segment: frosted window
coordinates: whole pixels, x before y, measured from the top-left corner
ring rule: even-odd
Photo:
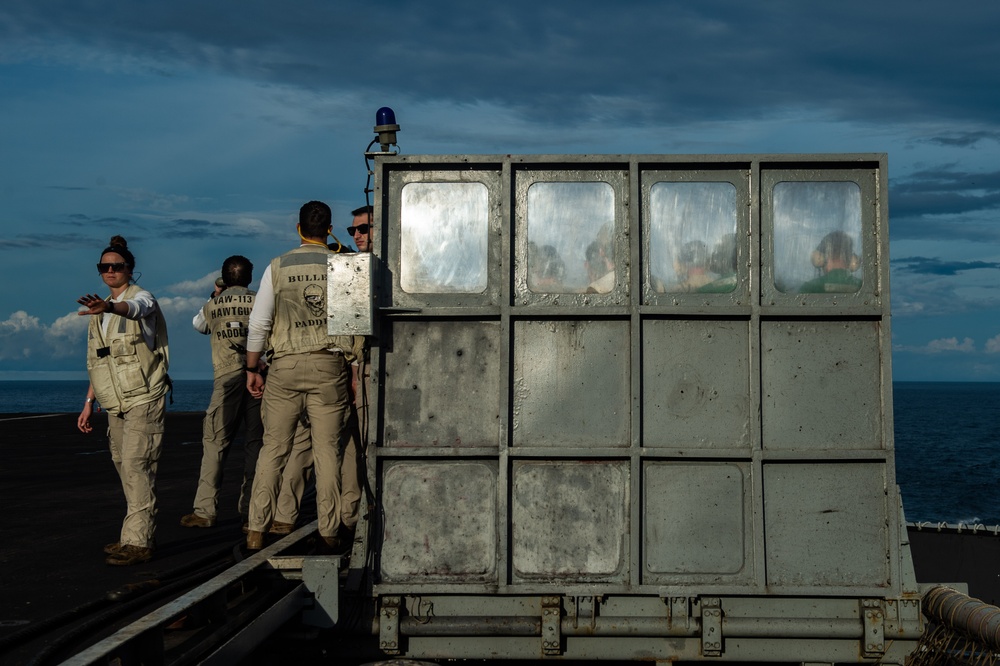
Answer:
[[[737,215],[735,186],[728,182],[658,182],[650,188],[648,281],[653,291],[674,293],[683,292],[724,293],[735,290],[737,283]]]
[[[775,287],[781,292],[824,293],[856,293],[862,285],[861,262],[861,195],[859,186],[853,182],[779,182],[773,188]]]
[[[615,196],[613,187],[608,182],[535,182],[527,189],[528,288],[534,293],[609,293],[615,286],[615,255],[614,240]]]
[[[403,290],[409,293],[482,293],[487,285],[489,213],[487,187],[481,183],[409,183],[401,189],[401,235],[400,282]]]

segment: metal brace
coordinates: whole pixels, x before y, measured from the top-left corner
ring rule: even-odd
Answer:
[[[595,598],[591,596],[575,597],[576,610],[574,620],[574,626],[578,626],[582,622],[592,627],[594,626],[596,614],[595,611]]]
[[[709,657],[720,657],[722,653],[723,641],[721,600],[717,598],[703,598],[701,602],[701,642],[702,656]]]
[[[691,606],[692,600],[687,597],[672,597],[663,599],[668,609],[668,626],[675,627],[681,627],[685,633],[690,629],[692,619],[691,616]]]
[[[886,614],[881,601],[877,599],[861,599],[861,611],[864,630],[864,636],[862,642],[862,655],[866,658],[876,658],[882,656],[885,651],[884,623]]]
[[[382,597],[379,612],[379,646],[384,653],[390,655],[397,655],[401,653],[399,642],[399,613],[401,601],[399,597]]]
[[[558,655],[562,653],[561,642],[561,600],[559,596],[542,597],[542,614],[541,623],[542,651],[544,655]]]

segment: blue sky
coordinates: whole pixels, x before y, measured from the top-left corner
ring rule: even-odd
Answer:
[[[178,378],[210,378],[209,344],[189,326],[227,255],[244,254],[254,262],[258,277],[269,259],[295,244],[294,220],[300,203],[319,198],[332,204],[336,229],[349,225],[348,211],[364,202],[364,150],[372,137],[375,109],[388,104],[397,114],[404,153],[732,153],[885,152],[889,154],[893,357],[895,379],[1000,381],[1000,29],[1000,3],[979,1],[695,2],[333,2],[322,0],[271,2],[3,0],[0,13],[0,277],[9,289],[0,310],[0,379],[83,377],[86,318],[76,316],[76,297],[103,288],[93,266],[112,234],[124,234],[137,258],[138,281],[157,296],[170,324],[171,374]]]

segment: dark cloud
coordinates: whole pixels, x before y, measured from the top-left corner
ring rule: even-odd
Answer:
[[[0,10],[0,39],[11,44],[45,35],[132,57],[165,75],[188,66],[314,90],[350,90],[356,94],[443,100],[464,104],[491,101],[519,111],[536,122],[573,126],[596,118],[644,125],[669,125],[683,120],[781,117],[788,108],[806,108],[833,119],[892,122],[949,117],[994,124],[1000,101],[998,79],[1000,3],[977,3],[974,11],[945,11],[938,6],[847,0],[831,4],[779,0],[762,5],[718,0],[612,3],[596,0],[557,4],[522,0],[471,5],[459,0],[429,4],[387,0],[376,4],[306,0],[289,5],[258,0],[246,0],[235,10],[231,5],[180,0],[172,3],[51,0],[7,0]]]
[[[232,238],[244,240],[248,238],[256,237],[261,234],[257,231],[228,224],[201,219],[174,219],[167,223],[164,223],[159,233],[165,237],[177,239],[223,239]]]
[[[912,273],[945,276],[953,276],[966,271],[981,269],[1000,269],[1000,262],[970,261],[943,261],[937,258],[915,256],[897,259],[893,259],[891,263],[895,270]]]
[[[161,231],[162,236],[173,238],[204,239],[218,237],[220,231],[225,228],[223,225],[205,220],[195,219],[175,219],[167,223]]]
[[[966,131],[964,132],[953,132],[930,138],[923,140],[928,143],[949,147],[973,147],[982,142],[989,141],[1000,142],[1000,131]]]
[[[1000,219],[994,213],[1000,209],[1000,171],[984,172],[957,171],[952,164],[918,171],[903,179],[896,179],[890,186],[890,210],[893,238],[958,238],[977,241],[1000,241]]]
[[[22,234],[11,238],[0,238],[0,251],[7,250],[35,249],[54,250],[66,250],[83,246],[100,244],[94,238],[75,234]]]

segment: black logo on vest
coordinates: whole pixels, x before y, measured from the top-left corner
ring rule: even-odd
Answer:
[[[316,284],[309,284],[303,291],[303,298],[305,303],[311,314],[315,316],[321,316],[325,314],[326,308],[325,304],[326,296],[326,289]]]

